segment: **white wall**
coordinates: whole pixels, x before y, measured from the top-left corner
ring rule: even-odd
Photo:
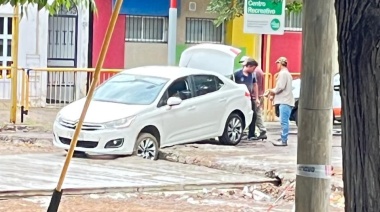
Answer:
[[[27,11],[22,18],[20,23],[19,44],[19,63],[19,67],[28,68],[47,68],[48,33],[48,23],[49,13],[44,10],[38,11],[36,6],[27,6]],[[88,44],[89,40],[88,36],[89,22],[89,14],[87,8],[78,8],[78,24],[77,67],[83,68],[87,68],[88,48]],[[37,72],[31,73],[30,84],[30,106],[36,107],[46,107],[47,80],[47,72]],[[79,74],[77,83],[80,89],[77,89],[76,98],[82,97],[85,95],[86,81],[86,73]],[[13,16],[13,9],[9,4],[4,6],[0,6],[0,16]],[[19,77],[19,84],[21,84],[21,74]],[[19,97],[21,94],[21,90],[18,91]]]

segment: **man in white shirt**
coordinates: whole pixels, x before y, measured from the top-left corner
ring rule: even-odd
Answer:
[[[276,61],[278,72],[278,77],[276,82],[276,86],[272,89],[269,90],[269,94],[274,95],[273,103],[279,106],[279,115],[282,129],[281,138],[271,143],[275,146],[287,146],[288,137],[289,131],[289,120],[292,110],[294,106],[295,102],[292,91],[292,81],[293,79],[287,67],[288,63],[287,59],[285,57],[281,57]]]

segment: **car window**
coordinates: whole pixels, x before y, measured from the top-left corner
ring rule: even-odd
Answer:
[[[167,101],[170,97],[178,97],[182,99],[182,100],[186,100],[191,98],[193,97],[190,86],[190,79],[189,77],[186,77],[178,79],[171,84],[166,91],[162,97],[158,105],[158,107],[166,105]]]
[[[137,105],[148,105],[154,102],[161,91],[165,85],[169,80],[165,78],[138,75],[122,74],[118,74],[113,77],[96,89],[93,99],[96,101],[100,101],[120,103],[126,104]]]
[[[195,75],[194,78],[195,90],[196,96],[200,96],[217,91],[218,90],[222,87],[224,83],[218,78],[212,75]]]

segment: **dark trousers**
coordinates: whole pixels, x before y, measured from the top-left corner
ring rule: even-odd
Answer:
[[[251,100],[252,109],[254,113],[253,114],[252,121],[250,125],[249,124],[248,133],[248,138],[255,137],[255,131],[257,115],[257,112],[255,100]]]

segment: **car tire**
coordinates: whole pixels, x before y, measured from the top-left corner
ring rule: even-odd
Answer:
[[[244,129],[244,125],[242,119],[238,114],[234,113],[232,113],[228,118],[224,128],[223,135],[219,137],[219,140],[221,144],[226,145],[235,145],[239,144],[242,138]]]
[[[159,153],[159,144],[156,137],[149,133],[140,133],[136,141],[135,147],[134,150],[134,154],[145,159],[156,160],[158,159]]]

